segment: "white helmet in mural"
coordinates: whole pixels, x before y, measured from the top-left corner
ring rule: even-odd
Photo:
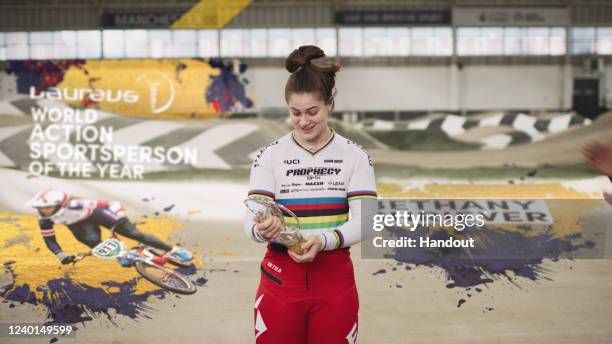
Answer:
[[[67,194],[63,192],[54,190],[47,190],[38,193],[37,195],[26,203],[26,207],[27,206],[35,208],[52,207],[60,207],[64,205],[68,199]]]

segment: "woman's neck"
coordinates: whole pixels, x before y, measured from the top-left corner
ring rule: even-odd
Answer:
[[[298,135],[293,135],[297,142],[302,146],[306,148],[310,151],[316,151],[320,149],[324,144],[328,142],[331,137],[333,133],[329,127],[326,127],[320,135],[311,141],[307,141]]]

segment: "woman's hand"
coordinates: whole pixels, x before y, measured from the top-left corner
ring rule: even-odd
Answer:
[[[270,240],[276,237],[281,231],[283,227],[281,220],[276,216],[270,215],[265,220],[261,220],[256,216],[254,219],[256,228],[264,239]]]
[[[315,258],[318,253],[323,249],[323,241],[319,235],[313,235],[308,238],[301,246],[303,250],[303,254],[299,255],[290,250],[287,251],[289,255],[295,262],[300,263],[312,262]]]
[[[604,144],[597,142],[593,142],[583,146],[582,151],[583,155],[589,164],[596,170],[612,179],[612,143]],[[612,206],[612,193],[603,192],[604,199]]]
[[[604,144],[597,142],[593,142],[586,145],[582,148],[582,152],[585,158],[590,165],[595,169],[601,173],[607,176],[612,176],[612,143],[608,144]]]

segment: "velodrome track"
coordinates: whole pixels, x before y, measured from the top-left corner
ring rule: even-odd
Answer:
[[[534,343],[574,343],[579,342],[602,343],[612,341],[612,330],[608,325],[612,319],[609,309],[612,305],[612,262],[608,260],[543,261],[542,268],[549,271],[542,280],[503,278],[481,286],[481,292],[459,288],[447,288],[445,272],[439,268],[420,266],[408,270],[391,260],[361,260],[359,247],[353,247],[352,252],[360,295],[360,343],[431,343],[433,337],[437,343],[516,343],[528,341]],[[252,341],[253,296],[259,278],[258,265],[264,248],[247,240],[242,232],[241,217],[243,213],[241,202],[248,186],[243,182],[201,181],[178,182],[174,181],[140,182],[74,181],[42,177],[30,178],[22,171],[2,169],[1,173],[5,190],[0,197],[0,209],[11,214],[27,214],[23,204],[34,192],[49,185],[83,197],[119,199],[124,203],[131,217],[146,214],[150,216],[174,203],[167,215],[187,225],[173,237],[187,245],[198,245],[207,281],[194,296],[186,297],[149,298],[146,303],[150,310],[135,318],[113,314],[111,323],[105,315],[78,325],[78,342],[89,343],[108,342],[110,334],[120,331],[122,340],[113,339],[112,343],[151,343],[164,341],[190,343],[243,343]],[[557,197],[574,197],[576,192],[595,198],[606,178],[564,182],[536,180],[524,185],[507,185],[506,181],[487,181],[489,189],[499,184],[499,198],[508,193],[535,194],[543,184]],[[0,303],[0,322],[14,321],[39,323],[49,320],[43,309],[28,304]],[[448,185],[445,190],[450,197],[454,190],[468,187],[464,181],[439,180],[437,185]],[[416,180],[402,184],[404,189],[415,187],[421,191],[436,180]],[[55,259],[44,251],[36,259]],[[32,343],[48,343],[49,339],[27,340]],[[40,237],[33,235],[28,241],[32,246]],[[72,339],[60,338],[59,342],[76,342]],[[609,216],[612,209],[608,208],[601,216]],[[459,299],[468,300],[458,308]]]

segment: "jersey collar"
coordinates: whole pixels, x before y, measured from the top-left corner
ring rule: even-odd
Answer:
[[[292,130],[291,135],[292,141],[299,147],[306,151],[312,155],[314,155],[322,150],[326,147],[331,143],[335,136],[335,132],[331,127],[330,129],[332,133],[332,134],[326,143],[319,148],[319,149],[315,151],[311,151],[304,147],[296,140],[294,136],[294,132]]]

